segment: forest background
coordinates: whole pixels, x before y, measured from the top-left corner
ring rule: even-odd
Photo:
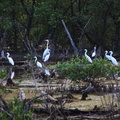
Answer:
[[[45,44],[44,40],[49,38],[50,42],[51,55],[54,55],[60,52],[64,53],[83,54],[83,48],[87,48],[90,52],[96,44],[98,55],[104,55],[104,50],[110,50],[114,51],[114,55],[118,57],[120,56],[119,52],[120,50],[120,6],[120,1],[118,0],[61,0],[9,0],[5,0],[0,2],[0,35],[1,39],[0,50],[11,51],[15,53],[20,53],[24,52],[33,53],[37,51],[42,52],[45,47],[43,44]],[[65,20],[64,21],[70,33],[75,46],[72,46],[68,36],[67,35],[61,20]]]

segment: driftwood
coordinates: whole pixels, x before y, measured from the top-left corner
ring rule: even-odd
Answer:
[[[93,111],[95,110],[91,111],[82,111],[78,109],[74,108],[66,109],[64,108],[60,109],[62,108],[58,108],[61,113],[65,113],[63,114],[68,118],[73,118],[71,119],[75,118],[79,118],[79,120],[85,119],[88,120],[102,120],[100,119],[108,120],[108,116],[111,114],[113,114],[114,118],[119,118],[119,110],[113,111],[115,112],[109,111]],[[46,109],[42,107],[32,107],[32,108],[35,113],[48,114],[49,115],[48,111],[46,111]],[[61,116],[58,112],[58,116],[60,117]],[[47,108],[50,109],[52,108]]]
[[[82,90],[82,96],[81,100],[86,100],[86,98],[87,98],[89,93],[92,88],[93,90],[93,87],[91,83],[90,83],[88,87],[86,89]]]

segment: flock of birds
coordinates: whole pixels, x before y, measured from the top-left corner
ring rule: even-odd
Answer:
[[[50,40],[45,40],[47,43],[46,48],[43,53],[42,58],[43,62],[47,62],[49,60],[50,56],[49,41]],[[116,59],[112,56],[113,54],[113,52],[111,51],[109,51],[110,54],[108,55],[108,51],[105,51],[105,57],[109,60],[116,66],[118,66],[118,63]],[[42,63],[38,61],[36,55],[34,58],[35,63],[37,67],[42,68],[43,67]],[[7,52],[6,55],[7,53],[7,58],[10,64],[13,65],[14,65],[14,61],[13,60],[10,56],[10,53]],[[85,53],[84,54],[87,59],[91,64],[92,62],[92,60],[90,56],[88,56],[87,51],[87,49],[84,49]],[[92,57],[95,57],[96,55],[96,47],[95,45],[94,50],[92,54]],[[46,75],[50,75],[50,73],[48,69],[45,69],[45,73]],[[12,77],[13,79],[13,74]]]
[[[109,51],[110,54],[108,56],[108,51],[106,49],[105,53],[105,57],[110,61],[116,66],[118,66],[118,62],[117,61],[112,55],[113,55],[113,51]],[[87,55],[87,49],[84,49],[85,53],[85,56],[90,63],[92,63],[92,58],[91,60],[90,56]],[[95,45],[94,50],[92,54],[92,57],[95,57],[96,55],[96,47]]]
[[[42,58],[43,61],[46,62],[49,60],[50,56],[50,49],[48,48],[49,42],[49,40],[45,40],[47,43],[46,49],[44,50]],[[10,53],[7,52],[6,55],[7,53],[7,58],[10,64],[14,66],[14,64],[15,64],[13,60],[10,56]],[[35,55],[34,60],[37,66],[38,67],[42,68],[43,67],[41,63],[38,61],[36,56]]]
[[[47,62],[49,60],[50,56],[49,42],[49,40],[45,40],[47,43],[46,48],[43,53],[42,58],[43,62]],[[10,64],[14,66],[15,64],[13,59],[12,58],[11,56],[10,58],[10,53],[7,52],[7,54],[6,52],[7,58]],[[38,61],[36,55],[34,58],[34,61],[37,67],[42,68],[43,68],[43,67],[42,63]],[[49,76],[50,76],[50,73],[48,69],[45,69],[45,74]],[[13,78],[15,73],[13,71],[11,74],[11,80]]]

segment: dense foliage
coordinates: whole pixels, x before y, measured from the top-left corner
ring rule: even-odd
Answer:
[[[63,78],[68,78],[73,80],[74,81],[79,80],[91,82],[94,83],[92,82],[97,82],[99,78],[103,77],[106,78],[110,78],[108,79],[112,78],[112,79],[114,78],[114,74],[119,72],[120,68],[120,67],[113,66],[110,61],[109,61],[105,59],[99,58],[101,59],[94,59],[92,64],[91,65],[85,57],[84,56],[81,60],[78,56],[75,58],[71,58],[71,59],[67,61],[62,63],[58,62],[56,68],[60,76],[63,76]]]
[[[0,79],[3,79],[7,74],[7,70],[3,69],[0,69]]]
[[[63,0],[17,0],[19,1],[13,0],[3,0],[0,5],[0,15],[1,13],[0,20],[0,36],[3,37],[3,33],[7,32],[6,33],[5,43],[4,46],[0,44],[0,49],[3,49],[3,47],[9,47],[13,50],[23,50],[23,46],[28,52],[35,50],[33,48],[41,49],[40,45],[41,45],[43,40],[47,38],[51,39],[51,49],[59,49],[63,48],[70,49],[71,47],[70,43],[63,26],[61,22],[62,18],[64,20],[70,32],[74,42],[78,49],[81,49],[87,46],[91,49],[95,45],[101,48],[106,49],[112,49],[116,50],[120,49],[120,44],[119,40],[120,38],[119,34],[120,28],[120,18],[119,14],[120,8],[119,9],[120,1],[118,0]],[[85,27],[86,23],[88,26]]]
[[[24,104],[26,104],[22,101],[19,101],[18,98],[15,97],[13,101],[10,101],[7,105],[9,106],[6,106],[10,108],[9,109],[10,113],[6,114],[6,111],[4,111],[0,112],[0,119],[8,120],[9,119],[21,120],[22,119],[32,120],[33,118],[32,111],[31,110],[27,110],[27,109],[23,107],[25,107]]]

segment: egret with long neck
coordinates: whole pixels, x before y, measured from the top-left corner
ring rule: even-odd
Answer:
[[[110,55],[110,59],[114,65],[118,66],[118,62],[117,61],[112,55],[113,55],[113,51],[109,51]]]
[[[14,61],[13,60],[10,56],[10,53],[7,52],[6,55],[7,53],[7,58],[10,64],[13,65],[14,65]]]
[[[90,63],[92,63],[92,59],[87,55],[87,49],[84,49],[85,53],[85,56]]]
[[[108,55],[108,51],[106,49],[105,53],[105,57],[109,60],[111,59],[110,55]]]
[[[45,40],[47,43],[45,51],[43,53],[42,60],[45,62],[49,59],[50,55],[50,49],[48,48],[49,44],[49,40]]]
[[[34,60],[35,58],[35,62],[37,66],[38,67],[42,68],[42,64],[38,61],[37,62],[37,57],[35,55]]]

